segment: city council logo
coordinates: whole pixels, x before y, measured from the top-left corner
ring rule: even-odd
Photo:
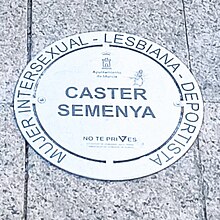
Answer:
[[[111,62],[110,53],[104,52],[106,53],[103,53],[102,65],[102,69],[111,69]]]

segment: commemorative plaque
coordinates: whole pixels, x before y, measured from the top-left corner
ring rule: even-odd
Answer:
[[[149,175],[168,167],[186,153],[197,137],[202,123],[203,105],[201,94],[198,86],[193,76],[184,64],[176,57],[164,48],[151,41],[129,34],[110,32],[93,32],[71,36],[56,42],[43,50],[29,63],[23,72],[17,84],[14,99],[14,107],[17,123],[24,137],[28,142],[40,155],[53,164],[71,173],[91,178],[105,180],[124,180],[137,178]]]

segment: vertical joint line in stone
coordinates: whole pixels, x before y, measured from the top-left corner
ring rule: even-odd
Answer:
[[[31,62],[30,61],[32,57],[32,0],[27,0],[27,62]]]
[[[24,179],[25,177],[24,184],[24,194],[23,209],[23,218],[21,219],[26,220],[27,220],[27,210],[28,208],[27,209],[28,201],[28,179],[29,175],[28,172],[29,162],[28,164],[29,160],[28,156],[29,150],[29,146],[26,140],[25,142],[25,175]]]
[[[202,162],[200,151],[200,147],[199,140],[197,140],[197,144],[198,156],[198,161],[199,163],[198,167],[200,174],[201,181],[201,185],[202,201],[202,208],[204,220],[208,220],[207,215],[207,207],[206,203],[207,197],[207,188],[206,183],[204,179],[203,171]]]
[[[25,141],[25,162],[24,160],[25,166],[25,170],[24,191],[24,195],[23,200],[24,198],[23,205],[23,220],[27,220],[28,202],[28,181],[29,175],[28,171],[29,163],[29,145],[27,141]],[[30,61],[32,57],[32,0],[27,0],[27,39],[27,63],[30,62]]]
[[[189,43],[188,34],[187,23],[186,16],[185,7],[184,0],[182,0],[183,10],[184,24],[185,29],[185,33],[187,48],[187,52],[188,56],[187,54],[188,58],[187,58],[188,60],[188,65],[191,72],[192,72],[190,54]]]
[[[202,209],[204,219],[207,220],[207,210],[206,203],[205,186],[205,182],[203,174],[202,163],[201,158],[200,147],[200,143],[198,138],[196,144],[197,145],[198,157],[198,165],[197,165],[199,170],[201,181],[201,186],[202,200]],[[190,71],[192,72],[190,52],[189,46],[188,31],[187,26],[187,22],[185,8],[184,0],[182,0],[183,10],[184,21],[185,31],[186,40],[188,56],[188,63]]]

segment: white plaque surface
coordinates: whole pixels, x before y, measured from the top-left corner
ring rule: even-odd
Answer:
[[[138,178],[152,174],[165,168],[173,163],[186,153],[195,140],[202,124],[203,104],[199,88],[193,76],[183,63],[171,53],[162,47],[148,40],[129,34],[110,32],[93,32],[71,36],[56,42],[43,50],[30,62],[23,72],[17,84],[14,99],[14,107],[17,123],[24,137],[29,143],[40,155],[53,164],[69,172],[90,178],[106,180],[122,180]]]

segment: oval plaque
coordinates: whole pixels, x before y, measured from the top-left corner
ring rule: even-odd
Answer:
[[[43,50],[31,61],[23,72],[17,84],[14,99],[14,106],[17,123],[23,135],[30,145],[42,156],[53,164],[69,172],[91,178],[106,180],[122,180],[138,178],[152,174],[167,167],[179,159],[188,150],[195,140],[202,124],[203,104],[199,88],[193,76],[183,63],[171,53],[162,47],[148,40],[133,35],[113,32],[93,32],[68,37],[54,43]]]

